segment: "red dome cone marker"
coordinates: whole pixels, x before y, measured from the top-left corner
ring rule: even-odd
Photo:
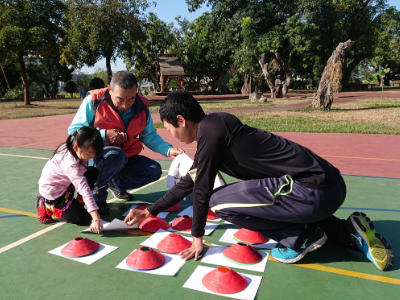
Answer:
[[[177,211],[182,209],[184,207],[179,203],[176,204],[169,208],[163,211],[168,212]]]
[[[219,218],[210,208],[207,215],[207,220],[212,220],[219,219]]]
[[[147,218],[143,221],[138,224],[138,227],[143,230],[145,231],[154,232],[159,231],[157,230],[162,229],[166,230],[169,229],[170,225],[164,220],[162,218],[156,217],[150,216],[152,217]]]
[[[247,286],[247,280],[242,276],[228,267],[221,266],[205,275],[202,280],[203,286],[211,291],[222,294],[232,294],[240,292],[244,290]]]
[[[100,244],[87,238],[80,236],[75,238],[71,241],[61,250],[61,254],[65,256],[72,257],[80,257],[85,256],[91,254],[95,252],[99,249]]]
[[[238,243],[223,251],[223,256],[227,259],[236,263],[245,264],[254,264],[260,262],[262,259],[262,255],[252,247],[250,245],[243,243]]]
[[[184,215],[180,217],[172,222],[171,226],[174,230],[181,231],[191,231],[192,225],[192,217],[189,215]]]
[[[266,237],[257,232],[242,228],[233,235],[233,238],[239,242],[241,242],[249,244],[261,244],[267,242],[269,239]]]
[[[148,204],[140,204],[138,205],[137,205],[136,209],[140,210],[144,210],[148,208]]]
[[[188,240],[177,233],[171,233],[157,244],[157,249],[163,252],[174,254],[175,253],[179,253],[184,250],[191,247],[192,243]]]
[[[164,264],[166,258],[162,254],[156,251],[149,247],[142,247],[137,250],[129,255],[126,261],[127,265],[133,269],[142,270],[148,270],[157,268]]]

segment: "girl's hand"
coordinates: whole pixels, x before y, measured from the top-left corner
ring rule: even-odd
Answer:
[[[182,259],[186,259],[187,260],[195,256],[195,259],[193,260],[197,261],[199,255],[202,251],[203,247],[203,241],[202,237],[193,237],[193,240],[192,245],[190,248],[183,250],[180,254]]]
[[[99,234],[103,228],[103,224],[102,219],[95,219],[93,220],[92,221],[90,226],[90,230],[91,232]]]

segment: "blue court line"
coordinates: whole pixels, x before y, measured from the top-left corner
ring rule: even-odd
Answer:
[[[366,210],[367,211],[381,211],[396,212],[400,212],[400,209],[384,209],[368,208],[351,207],[340,207],[339,209],[349,210],[362,211]]]
[[[22,217],[26,217],[26,215],[16,214],[18,215],[10,215],[4,216],[0,216],[0,219],[5,218],[9,218]]]

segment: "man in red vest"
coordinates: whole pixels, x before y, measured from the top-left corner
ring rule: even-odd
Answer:
[[[84,99],[68,129],[68,133],[72,134],[83,126],[94,126],[99,130],[105,143],[103,154],[96,157],[87,163],[98,169],[99,173],[93,194],[99,209],[99,214],[109,214],[109,208],[106,201],[109,190],[116,199],[122,201],[131,201],[134,197],[126,190],[138,188],[159,179],[161,175],[161,165],[155,161],[139,154],[143,148],[142,143],[152,150],[166,156],[174,157],[183,151],[164,141],[157,133],[152,121],[147,98],[138,95],[138,81],[132,72],[124,71],[114,73],[109,87],[101,89],[89,91],[89,95]]]

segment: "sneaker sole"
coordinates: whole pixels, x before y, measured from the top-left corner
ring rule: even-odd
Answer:
[[[356,230],[358,234],[362,237],[364,241],[368,246],[368,251],[367,258],[375,264],[380,270],[385,271],[389,270],[392,266],[394,261],[394,257],[393,252],[390,245],[385,238],[376,232],[373,224],[367,216],[363,213],[355,212],[350,217],[353,226]],[[357,237],[354,238],[358,239]]]
[[[112,193],[112,194],[116,200],[123,202],[132,201],[129,199],[125,199],[119,198],[117,192],[113,191],[113,189],[108,188],[107,191],[111,193]]]
[[[316,250],[322,246],[327,240],[327,236],[324,232],[324,236],[320,239],[315,242],[305,249],[300,255],[295,258],[291,259],[282,259],[274,257],[277,261],[290,264],[295,263],[299,261],[304,258],[305,255],[309,252],[315,251]]]

